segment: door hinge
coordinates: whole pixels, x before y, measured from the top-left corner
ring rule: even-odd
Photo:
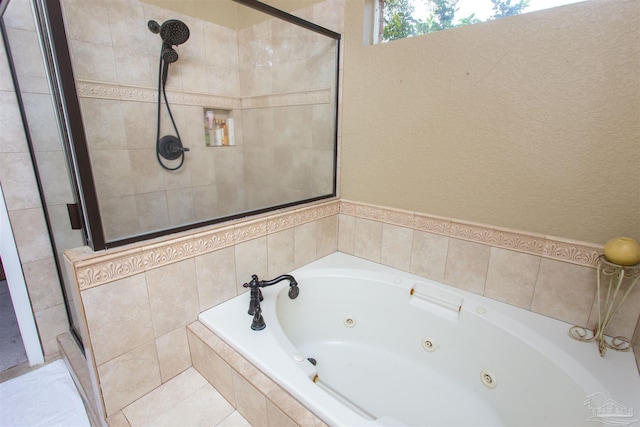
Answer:
[[[67,208],[71,224],[71,228],[75,230],[78,229],[82,229],[82,223],[79,206],[76,202],[75,204],[67,204]]]

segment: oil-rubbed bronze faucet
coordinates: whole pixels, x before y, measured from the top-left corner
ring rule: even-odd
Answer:
[[[294,277],[290,275],[281,275],[274,279],[265,281],[259,280],[257,275],[254,274],[251,281],[243,284],[243,287],[250,289],[250,301],[248,314],[253,316],[253,321],[251,327],[251,329],[256,331],[264,329],[266,325],[261,313],[260,302],[263,298],[260,288],[270,286],[285,280],[289,280],[290,286],[288,294],[290,299],[294,299],[298,296],[299,292],[298,284]]]

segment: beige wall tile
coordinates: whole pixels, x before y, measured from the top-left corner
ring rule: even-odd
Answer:
[[[192,357],[193,367],[211,384],[221,393],[223,397],[235,407],[235,398],[231,367],[222,359],[198,337],[188,330],[189,347]]]
[[[338,214],[338,250],[344,253],[350,254],[354,254],[355,236],[355,217],[342,214]]]
[[[206,147],[204,144],[204,135],[201,131],[197,133],[198,139],[189,142],[190,154],[189,159],[192,170],[192,184],[194,187],[215,184],[216,180],[215,158],[216,150],[222,150],[219,148]]]
[[[593,268],[585,267],[553,260],[542,258],[531,306],[532,311],[580,326],[586,326],[593,303],[596,291],[596,273]]]
[[[354,255],[374,262],[380,262],[381,253],[382,231],[382,224],[383,223],[361,218],[355,218],[355,224]]]
[[[72,195],[71,184],[68,173],[59,173],[67,169],[67,162],[63,151],[49,151],[47,152],[41,152],[37,153],[37,162],[39,175],[46,201],[49,206],[70,203],[74,202],[74,196]]]
[[[43,212],[41,208],[33,208],[9,211],[9,216],[16,244],[22,264],[53,257],[53,253],[47,230]]]
[[[318,259],[325,256],[337,251],[338,237],[338,215],[333,215],[328,217],[320,219],[316,221],[317,241],[316,255]]]
[[[234,412],[234,408],[209,384],[206,384],[190,396],[189,398],[176,402],[175,406],[168,410],[165,410],[160,416],[156,418],[152,424],[155,426],[216,426]]]
[[[134,190],[135,194],[158,192],[164,190],[164,184],[162,170],[161,166],[157,162],[155,147],[148,141],[148,149],[133,149],[129,151],[132,171],[132,177],[134,184]],[[153,142],[153,138],[149,141]]]
[[[234,371],[232,375],[235,393],[236,410],[254,427],[268,427],[267,411],[266,406],[266,398],[242,377]]]
[[[279,387],[276,387],[268,393],[268,399],[279,408],[291,419],[295,421],[298,425],[320,427],[324,425],[318,418],[288,393]]]
[[[243,242],[235,246],[236,280],[236,285],[238,294],[247,291],[241,285],[251,280],[251,275],[256,274],[262,280],[268,276],[267,249],[267,237],[264,236],[259,238]]]
[[[191,366],[191,359],[186,331],[186,327],[181,327],[173,331],[168,333],[156,339],[156,345],[158,352],[158,357],[162,382],[164,383],[187,369]]]
[[[124,119],[124,128],[126,136],[126,143],[128,148],[133,149],[155,149],[157,110],[157,104],[153,103],[128,101],[121,104],[122,111]]]
[[[119,411],[107,418],[107,423],[109,427],[131,427],[131,426],[122,411]]]
[[[196,320],[199,312],[199,306],[195,264],[192,258],[145,272],[146,277],[153,324],[156,338]]]
[[[237,295],[234,247],[228,247],[196,257],[195,260],[198,290],[200,311],[206,310]]]
[[[63,147],[59,137],[56,117],[55,117],[50,94],[23,93],[21,94],[28,120],[29,131],[32,143],[36,152],[51,151],[62,151]]]
[[[530,308],[540,263],[540,257],[493,247],[491,253],[484,292],[484,295],[490,298],[517,306],[528,310]]]
[[[291,228],[267,235],[268,257],[268,277],[272,278],[282,274],[285,274],[295,269],[295,260],[294,229],[292,228]]]
[[[0,156],[0,178],[7,207],[12,210],[36,208],[41,205],[40,198],[30,155],[27,153],[2,153]]]
[[[140,225],[137,210],[136,197],[132,195],[128,196],[105,198],[100,200],[100,206],[104,229],[105,233],[105,237],[108,241],[131,236],[140,232]]]
[[[449,238],[445,236],[414,230],[411,257],[411,273],[440,282],[444,282],[445,271],[449,241]]]
[[[409,228],[384,223],[382,230],[381,263],[403,271],[410,271],[411,261],[411,256],[413,237],[413,230]]]
[[[39,44],[38,37],[34,31],[8,28],[7,31],[11,47],[12,55],[16,69],[21,70],[20,77],[20,89],[22,92],[35,93],[49,93],[48,81],[41,56],[33,52],[39,52]]]
[[[154,231],[167,228],[170,226],[168,209],[166,195],[164,191],[135,195],[136,211],[141,232]]]
[[[157,62],[157,57],[147,54],[145,48],[141,49],[138,47],[128,46],[126,45],[114,48],[114,57],[117,79],[120,84],[147,86],[153,86],[157,79],[157,67],[153,67],[153,63]]]
[[[56,337],[70,329],[68,318],[64,304],[60,304],[55,306],[44,309],[35,313],[35,318],[45,358],[48,358],[59,353],[58,343]]]
[[[74,24],[69,26],[69,37],[73,40],[80,40],[97,44],[106,45],[111,45],[112,41],[111,30],[109,25],[107,3],[103,1],[99,2],[84,2],[80,0],[66,0],[64,10],[66,19]]]
[[[186,224],[195,220],[195,214],[193,196],[193,190],[190,188],[184,188],[182,189],[170,190],[166,191],[167,202],[170,221],[171,225],[181,225]]]
[[[444,283],[469,291],[482,295],[484,289],[489,261],[491,251],[491,247],[477,243],[455,239],[450,239],[448,247],[447,260],[445,272]]]
[[[83,80],[107,82],[117,83],[117,77],[114,47],[106,45],[99,45],[78,40],[70,40],[71,51],[74,73],[77,79]]]
[[[93,175],[96,186],[96,191],[101,201],[105,198],[125,196],[134,194],[134,185],[131,164],[128,150],[114,148],[110,150],[91,150],[90,155]]]
[[[179,405],[182,401],[187,400],[202,389],[207,383],[205,379],[194,369],[188,369],[168,382],[150,392],[126,407],[122,411],[126,416],[132,427],[147,425],[162,425],[156,420],[165,412],[167,412]],[[186,423],[183,425],[191,425]]]
[[[5,153],[28,153],[25,134],[16,97],[13,91],[13,83],[11,83],[11,92],[0,91],[0,119],[3,124],[3,137],[0,143],[0,152]]]
[[[84,128],[86,133],[87,143],[90,151],[101,150],[119,150],[127,148],[127,142],[125,128],[125,124],[122,107],[123,103],[117,100],[100,99],[92,98],[80,98],[80,104],[82,111]]]
[[[3,18],[5,25],[11,28],[18,28],[35,31],[35,27],[34,25],[30,2],[24,1],[13,1],[7,8]]]
[[[205,185],[207,186],[194,187],[193,190],[195,219],[200,221],[218,217],[222,215],[219,214],[221,206],[218,198],[217,185]]]
[[[23,271],[33,311],[36,312],[63,303],[63,298],[55,263],[53,257],[43,259],[23,264]]]
[[[107,417],[110,416],[150,392],[161,384],[161,380],[156,348],[154,339],[97,367]]]
[[[316,259],[317,237],[317,232],[316,221],[311,222],[294,227],[294,245],[295,249],[294,256],[296,268],[308,264]]]
[[[267,422],[268,427],[297,427],[297,424],[295,423],[285,414],[272,403],[266,400]]]
[[[144,32],[139,31],[138,26],[140,22],[146,22],[142,2],[128,0],[130,1],[111,1],[107,2],[107,6],[109,19],[109,26],[111,30],[111,39],[114,46],[119,48],[129,46],[139,50],[147,51],[147,39]]]
[[[137,347],[142,343],[154,339],[149,299],[144,273],[83,291],[81,294],[92,343],[95,361],[99,365],[108,361]]]
[[[233,413],[216,427],[251,427],[251,425],[239,412],[235,411]]]

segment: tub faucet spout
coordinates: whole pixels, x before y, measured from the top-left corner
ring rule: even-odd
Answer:
[[[254,274],[251,281],[243,284],[243,287],[250,289],[250,303],[249,305],[248,314],[254,316],[251,328],[254,330],[263,330],[266,326],[261,313],[260,303],[263,299],[262,293],[260,288],[270,286],[285,280],[289,280],[290,286],[288,294],[291,299],[295,299],[299,295],[299,290],[297,282],[293,276],[289,275],[283,275],[271,280],[259,280],[257,275]]]

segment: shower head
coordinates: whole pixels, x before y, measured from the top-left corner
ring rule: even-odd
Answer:
[[[186,24],[179,20],[175,19],[170,19],[159,25],[156,21],[152,20],[148,21],[148,27],[150,31],[156,34],[159,33],[164,43],[168,44],[169,46],[180,45],[187,41],[190,35],[190,31]]]

